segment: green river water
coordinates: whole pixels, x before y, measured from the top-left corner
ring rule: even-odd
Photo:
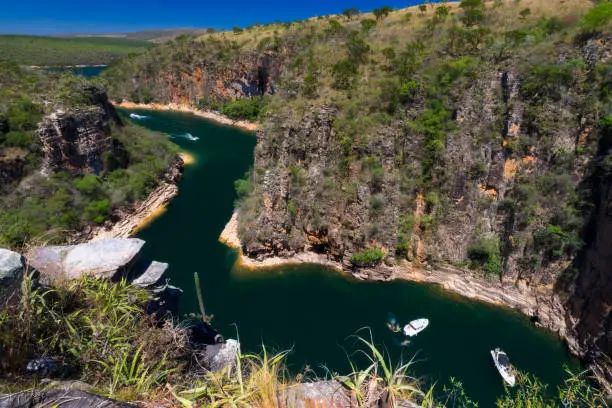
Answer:
[[[237,253],[218,242],[219,235],[232,213],[235,196],[233,182],[244,174],[252,164],[256,140],[253,134],[217,125],[189,114],[143,111],[122,111],[148,116],[137,122],[145,127],[173,135],[172,140],[196,158],[195,163],[186,167],[180,186],[180,195],[171,202],[166,213],[141,230],[138,236],[147,241],[143,257],[169,263],[171,283],[185,290],[181,303],[181,313],[198,312],[192,272],[199,271],[207,314],[214,314],[213,324],[228,338],[236,336],[234,324],[238,327],[243,351],[260,351],[262,342],[269,349],[281,350],[292,349],[288,362],[293,373],[308,366],[324,376],[323,364],[333,371],[348,373],[347,353],[355,352],[357,345],[351,335],[363,327],[370,327],[376,343],[383,346],[394,361],[416,357],[413,373],[430,384],[436,382],[440,388],[451,376],[460,379],[471,397],[480,402],[480,407],[490,407],[504,390],[501,378],[494,367],[489,350],[497,346],[506,351],[516,367],[534,374],[554,388],[563,379],[565,363],[575,365],[557,336],[534,327],[527,318],[513,311],[468,300],[445,292],[440,287],[409,282],[359,282],[318,266],[282,267],[272,271],[243,271],[233,268]],[[394,313],[402,324],[419,317],[428,317],[431,325],[407,347],[399,347],[397,338],[385,326],[388,311]]]

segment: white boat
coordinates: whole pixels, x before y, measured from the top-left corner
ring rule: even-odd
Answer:
[[[139,115],[137,114],[132,113],[128,116],[130,116],[130,118],[139,120],[141,119],[145,119],[148,117],[146,116]]]
[[[421,318],[412,321],[406,325],[404,326],[403,331],[404,335],[412,337],[416,335],[427,327],[429,323],[429,320],[425,318]]]
[[[491,350],[491,354],[493,358],[496,367],[499,372],[507,384],[511,386],[515,386],[515,377],[513,369],[508,358],[507,354],[498,348],[494,349],[496,350]]]

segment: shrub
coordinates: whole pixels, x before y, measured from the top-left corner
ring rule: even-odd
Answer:
[[[372,247],[356,253],[351,256],[351,262],[354,266],[359,267],[372,267],[377,265],[384,259],[385,253],[380,248]]]
[[[600,30],[606,26],[612,19],[612,3],[608,2],[603,2],[590,9],[584,17],[581,22],[583,28],[588,31],[596,31]]]
[[[110,204],[109,200],[101,200],[99,201],[93,201],[88,204],[85,208],[85,215],[87,219],[96,223],[100,224],[104,221],[108,214],[110,208]]]
[[[259,116],[264,111],[266,104],[266,98],[260,97],[253,97],[249,98],[241,98],[223,105],[220,110],[223,114],[233,119],[246,119],[252,121],[256,121]]]
[[[488,236],[482,238],[468,247],[468,257],[473,263],[475,265],[482,267],[484,271],[488,274],[500,275],[503,271],[503,266],[501,262],[499,242],[498,238],[494,236]]]
[[[365,19],[360,22],[362,30],[365,33],[369,33],[375,28],[377,24],[375,20],[371,19]]]
[[[354,62],[347,59],[340,61],[332,66],[332,75],[334,79],[334,83],[333,84],[334,88],[341,90],[347,90],[352,87],[357,75],[358,70],[357,66]]]
[[[27,149],[31,147],[34,141],[34,136],[33,132],[29,131],[9,131],[4,137],[3,144],[8,147],[21,147]]]

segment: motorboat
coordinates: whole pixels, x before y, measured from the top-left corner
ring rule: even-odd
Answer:
[[[426,328],[429,324],[429,320],[425,318],[420,318],[410,322],[404,326],[403,331],[404,335],[407,336],[412,337],[416,335]]]
[[[498,348],[493,349],[495,350],[491,350],[491,354],[493,358],[495,366],[506,383],[510,386],[515,386],[515,378],[514,371],[510,363],[510,361],[506,353]]]

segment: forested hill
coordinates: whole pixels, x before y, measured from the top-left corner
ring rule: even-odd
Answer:
[[[245,254],[260,259],[273,256],[289,257],[298,252],[316,251],[355,273],[373,268],[382,280],[392,265],[444,268],[482,276],[484,280],[510,282],[537,300],[533,318],[567,336],[573,350],[596,364],[600,377],[612,380],[609,356],[612,348],[606,334],[612,317],[602,304],[609,301],[612,271],[605,255],[605,237],[612,224],[603,210],[608,204],[612,103],[610,89],[612,78],[612,3],[606,1],[466,0],[456,3],[433,3],[397,11],[385,6],[365,15],[352,8],[340,15],[248,28],[178,40],[117,64],[104,75],[110,80],[111,97],[139,102],[180,103],[261,121],[253,173],[236,184],[240,195],[239,232]]]

